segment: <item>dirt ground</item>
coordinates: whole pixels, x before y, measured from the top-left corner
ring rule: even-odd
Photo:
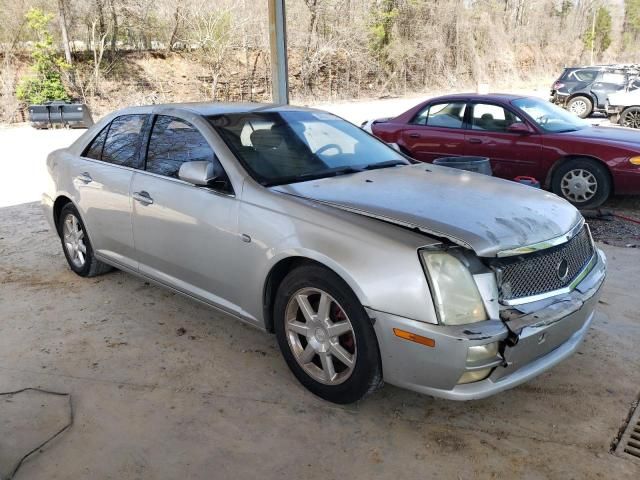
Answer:
[[[3,173],[0,177],[0,393],[32,386],[72,394],[75,417],[73,426],[23,465],[16,479],[170,479],[339,478],[442,478],[607,479],[640,478],[640,464],[611,455],[610,448],[640,392],[640,319],[637,286],[640,282],[640,249],[601,244],[609,259],[609,273],[596,318],[583,347],[576,355],[529,383],[489,399],[466,403],[438,400],[387,386],[359,404],[341,408],[318,399],[302,388],[288,371],[273,337],[204,306],[118,271],[85,281],[67,268],[58,240],[49,230],[37,204],[45,177],[43,168],[46,152],[71,143],[82,131],[37,132],[26,127],[0,128]],[[0,395],[0,479],[5,477],[16,460],[63,426],[68,420],[67,398],[28,392],[9,397]],[[346,104],[328,108],[354,121],[401,112],[412,99],[366,104],[356,109]],[[638,200],[612,200],[614,207],[635,215]]]
[[[594,324],[580,352],[530,383],[489,399],[466,403],[438,400],[387,386],[357,405],[341,407],[324,402],[304,390],[289,372],[278,351],[275,338],[197,303],[118,271],[93,279],[80,279],[68,269],[58,241],[48,229],[37,203],[0,208],[0,392],[32,386],[73,394],[75,425],[23,465],[17,479],[112,479],[311,478],[435,478],[618,479],[639,477],[640,466],[608,452],[640,389],[640,351],[636,348],[640,327],[637,296],[628,289],[640,283],[639,250],[604,246],[610,261],[609,275]],[[0,398],[0,478],[21,455],[65,424],[68,415],[66,399],[33,393]]]

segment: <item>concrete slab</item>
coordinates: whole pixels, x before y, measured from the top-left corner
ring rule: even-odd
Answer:
[[[489,478],[562,479],[639,478],[639,466],[609,453],[610,446],[639,391],[640,377],[640,315],[636,285],[640,284],[639,251],[605,246],[610,262],[610,273],[595,322],[580,352],[532,382],[487,400],[465,403],[437,400],[387,386],[361,403],[345,407],[331,405],[306,392],[288,371],[273,337],[187,299],[120,272],[86,280],[74,275],[67,267],[58,241],[48,229],[36,203],[0,208],[0,392],[33,385],[74,394],[76,425],[24,465],[17,478],[40,479],[90,478],[94,479],[329,478]]]

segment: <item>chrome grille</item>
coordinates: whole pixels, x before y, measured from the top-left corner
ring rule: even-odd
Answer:
[[[517,260],[504,260],[493,266],[497,267],[499,286],[502,300],[512,300],[547,293],[567,287],[579,274],[591,259],[595,250],[586,224],[580,232],[567,242],[558,246],[526,255],[519,256]]]

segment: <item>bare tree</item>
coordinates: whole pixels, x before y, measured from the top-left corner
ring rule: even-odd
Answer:
[[[91,34],[91,46],[93,54],[93,74],[94,94],[100,94],[100,69],[105,48],[105,43],[107,35],[107,31],[101,34],[97,34],[96,30],[97,20],[92,21]]]
[[[58,15],[63,47],[66,62],[71,66],[73,62],[72,59],[68,33],[67,27],[65,7],[65,0],[58,0]]]

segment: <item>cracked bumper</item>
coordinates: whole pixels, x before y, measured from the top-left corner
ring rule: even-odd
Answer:
[[[602,252],[598,250],[598,263],[574,291],[544,304],[538,310],[522,315],[513,323],[517,325],[517,343],[506,341],[509,336],[513,337],[510,321],[492,320],[469,325],[451,326],[428,324],[369,309],[368,313],[375,321],[374,326],[380,347],[384,378],[385,382],[420,393],[455,400],[468,400],[485,398],[525,382],[551,368],[574,353],[578,349],[592,322],[601,287],[605,277],[606,260]],[[500,355],[480,365],[467,363],[468,347],[488,344],[498,342]],[[435,346],[429,347],[397,337],[394,333],[394,327],[435,340]],[[467,372],[489,367],[493,369],[486,379],[471,383],[459,384],[460,377]]]

